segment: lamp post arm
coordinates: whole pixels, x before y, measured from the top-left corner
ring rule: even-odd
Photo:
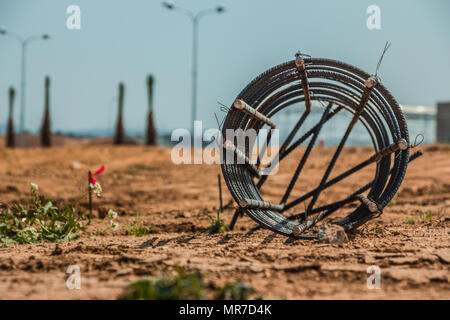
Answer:
[[[34,35],[32,36],[31,36],[23,40],[22,42],[25,46],[29,43],[36,40],[43,40],[42,37],[43,36],[38,35]]]
[[[201,18],[206,15],[214,13],[217,13],[217,10],[215,9],[205,9],[199,12],[195,15],[195,19],[199,20]]]
[[[24,40],[21,36],[15,33],[11,32],[8,31],[8,32],[4,34],[9,37],[15,39],[21,43],[23,44]]]
[[[178,11],[184,14],[190,18],[193,22],[195,20],[196,16],[192,11],[186,8],[182,7],[181,7],[177,5],[176,7],[175,5],[173,9]]]

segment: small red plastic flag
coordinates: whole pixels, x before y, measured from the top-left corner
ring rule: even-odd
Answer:
[[[95,176],[102,173],[105,169],[105,168],[104,164],[102,167],[92,174],[91,172],[90,177],[90,179],[93,186],[96,184],[96,179],[93,177]]]

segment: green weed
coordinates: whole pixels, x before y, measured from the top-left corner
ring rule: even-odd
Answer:
[[[210,286],[205,285],[202,275],[198,271],[190,272],[186,271],[183,267],[177,266],[172,273],[166,272],[160,278],[151,280],[144,279],[136,281],[130,284],[124,294],[118,298],[121,300],[169,300],[192,299],[202,299],[211,298],[221,300],[245,300],[250,299],[250,296],[254,294],[255,290],[240,280],[237,280],[231,283],[227,283],[224,287],[218,289],[213,293]],[[258,298],[263,299],[263,297]]]
[[[255,292],[253,288],[244,283],[241,280],[237,280],[231,283],[227,283],[224,287],[217,290],[215,294],[215,300],[248,300],[250,295]]]
[[[433,219],[440,220],[444,213],[444,209],[439,209],[434,213],[433,211],[429,210],[425,211],[421,210],[416,210],[415,215],[416,216],[408,217],[405,223],[408,224],[413,224],[417,221],[418,222],[424,223],[431,222]]]
[[[136,212],[136,216],[132,224],[125,225],[126,230],[127,234],[132,234],[138,237],[144,236],[150,234],[154,232],[154,229],[150,226],[148,227],[144,225],[141,221],[139,216],[139,212]]]
[[[429,222],[431,221],[433,217],[433,212],[432,214],[431,210],[425,211],[419,210],[416,212],[419,218],[419,221],[424,222]]]
[[[37,185],[31,184],[31,194],[32,200],[30,205],[16,204],[4,210],[0,210],[0,242],[5,246],[12,243],[22,244],[46,241],[52,242],[67,241],[77,239],[81,233],[86,231],[81,221],[84,219],[83,212],[79,211],[72,206],[68,205],[63,208],[59,208],[53,204],[51,200],[37,194]]]
[[[153,280],[139,280],[130,284],[126,293],[118,298],[121,300],[194,300],[203,299],[204,295],[204,287],[203,278],[199,272],[188,273],[183,267],[176,267],[176,271],[175,274],[169,273],[165,273],[161,278]]]
[[[220,212],[218,211],[215,220],[209,213],[205,212],[204,214],[210,219],[211,223],[211,225],[206,229],[206,233],[210,235],[212,234],[223,233],[229,231],[229,227],[220,219]]]
[[[405,223],[407,224],[411,224],[411,225],[415,223],[414,219],[411,217],[409,217],[407,218]]]

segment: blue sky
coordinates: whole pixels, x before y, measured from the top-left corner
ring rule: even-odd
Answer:
[[[115,120],[117,88],[120,81],[125,82],[125,128],[140,130],[144,129],[147,106],[145,79],[149,72],[155,76],[155,108],[157,127],[161,132],[181,127],[189,128],[190,118],[191,23],[185,15],[162,8],[160,0],[0,0],[0,25],[25,36],[51,31],[55,37],[49,42],[32,42],[28,50],[27,99],[26,129],[37,130],[41,123],[44,95],[44,77],[48,74],[52,78],[51,109],[54,130],[75,131],[111,127]],[[386,40],[393,42],[379,73],[383,82],[402,104],[435,106],[437,101],[450,100],[450,1],[443,0],[419,1],[355,1],[243,0],[226,0],[227,10],[224,14],[205,16],[200,23],[198,114],[208,127],[216,126],[213,114],[219,110],[217,100],[229,105],[242,88],[253,78],[268,68],[292,58],[297,50],[319,57],[333,58],[355,65],[371,73],[375,71],[376,63]],[[0,123],[6,122],[7,90],[11,85],[19,89],[20,79],[20,49],[17,41],[0,35]],[[71,3],[81,7],[81,30],[67,30],[66,25],[66,9]],[[376,3],[381,9],[381,30],[367,30],[366,25],[366,7]],[[205,0],[177,0],[178,4],[196,11],[218,5],[221,1]],[[17,100],[15,114],[17,127],[19,104]]]

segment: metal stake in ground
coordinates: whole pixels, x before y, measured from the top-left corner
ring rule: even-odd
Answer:
[[[221,176],[222,175],[218,174],[218,180],[219,194],[220,207],[219,209],[221,214],[223,211],[223,204],[222,191],[221,180]]]
[[[89,224],[92,220],[92,196],[91,179],[91,171],[88,171],[88,186],[89,204]]]

